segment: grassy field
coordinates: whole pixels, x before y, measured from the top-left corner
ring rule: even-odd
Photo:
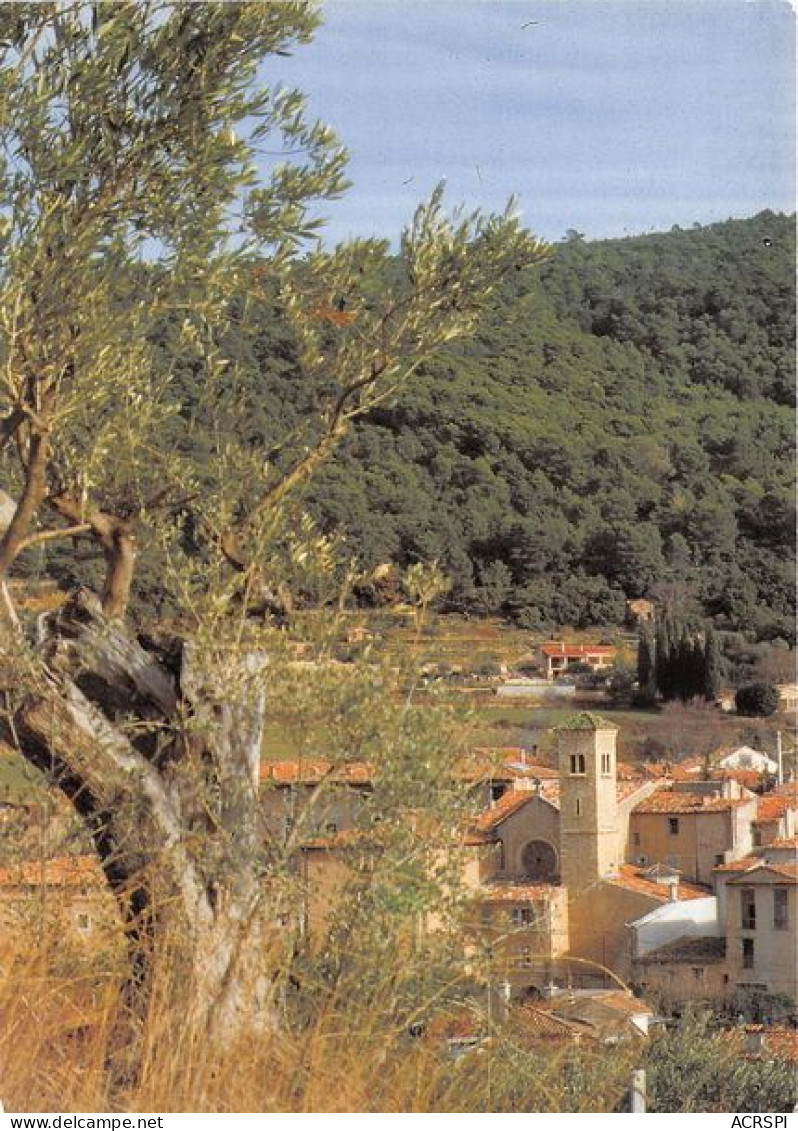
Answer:
[[[537,746],[542,757],[553,750],[553,729],[577,708],[588,706],[608,716],[619,728],[619,754],[627,762],[660,755],[670,758],[709,752],[721,746],[747,744],[774,752],[776,730],[786,732],[785,748],[794,747],[794,720],[781,714],[768,719],[745,719],[710,708],[672,704],[656,710],[633,710],[605,702],[572,700],[553,703],[539,700],[497,699],[490,681],[468,686],[441,691],[440,684],[432,697],[421,682],[413,693],[414,703],[448,703],[461,720],[463,737],[472,746]],[[531,658],[544,638],[493,619],[467,620],[457,617],[439,617],[419,632],[409,616],[379,614],[353,617],[352,624],[365,626],[369,647],[389,664],[442,665],[470,672],[482,659],[510,667],[523,658]],[[270,760],[330,756],[328,729],[314,720],[272,718],[267,723],[262,746],[263,757]],[[0,801],[17,802],[34,795],[43,778],[17,757],[0,754]],[[562,631],[564,640],[613,641],[625,647],[625,660],[632,659],[627,635],[620,628],[588,632]]]

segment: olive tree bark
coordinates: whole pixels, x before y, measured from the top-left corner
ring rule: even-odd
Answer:
[[[138,1023],[143,1019],[160,957],[169,955],[171,977],[178,977],[183,1020],[210,1038],[228,1041],[247,1030],[272,1024],[274,983],[263,960],[268,948],[269,899],[258,842],[258,762],[264,711],[261,659],[234,660],[224,688],[215,676],[205,677],[201,663],[185,650],[177,672],[170,671],[160,658],[137,642],[118,621],[107,618],[96,596],[80,590],[62,610],[44,619],[36,677],[14,652],[15,641],[3,648],[3,682],[13,701],[4,725],[5,735],[30,760],[51,775],[87,823],[110,887],[118,898],[131,958],[126,998]]]

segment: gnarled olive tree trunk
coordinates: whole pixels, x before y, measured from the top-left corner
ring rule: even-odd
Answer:
[[[41,619],[38,643],[31,658],[9,627],[2,651],[2,686],[10,693],[5,735],[24,756],[55,779],[90,829],[106,878],[120,905],[129,948],[130,968],[127,996],[134,1018],[144,1020],[158,959],[168,956],[184,1023],[225,1043],[246,1031],[272,1023],[274,982],[263,960],[268,950],[270,908],[258,840],[257,781],[263,716],[262,661],[250,656],[231,660],[223,688],[219,673],[204,677],[202,663],[184,645],[169,659],[138,642],[120,622],[106,618],[98,598],[81,590],[58,612]]]

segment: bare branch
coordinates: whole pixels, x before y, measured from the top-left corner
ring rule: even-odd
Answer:
[[[64,538],[74,537],[91,532],[92,528],[91,523],[83,523],[68,527],[43,530],[30,535],[23,539],[19,547],[20,552],[34,545]]]

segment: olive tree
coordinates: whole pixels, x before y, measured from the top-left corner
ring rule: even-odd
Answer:
[[[271,1018],[272,983],[262,957],[273,892],[258,844],[258,764],[269,693],[268,615],[283,606],[285,560],[273,550],[297,492],[346,434],[353,419],[394,395],[435,350],[469,332],[503,275],[537,260],[545,251],[512,216],[445,215],[440,192],[417,210],[391,263],[385,243],[366,239],[325,249],[312,208],[345,190],[345,153],[327,126],[308,120],[301,94],[268,85],[268,61],[311,39],[318,17],[308,0],[219,3],[60,0],[52,3],[10,3],[0,8],[0,378],[2,473],[9,498],[0,546],[2,685],[6,691],[5,736],[33,763],[50,771],[88,826],[108,882],[119,900],[130,944],[132,1000],[146,1000],[153,954],[169,947],[183,971],[185,1019],[221,1037]],[[254,319],[278,318],[291,342],[303,412],[275,450],[257,443],[243,416],[259,396],[259,369],[230,346]],[[30,627],[18,614],[8,581],[31,548],[62,544],[68,552],[89,545],[102,556],[104,579],[96,592],[81,587],[61,610]],[[173,583],[175,637],[167,648],[134,633],[128,614],[143,550],[158,552]]]

